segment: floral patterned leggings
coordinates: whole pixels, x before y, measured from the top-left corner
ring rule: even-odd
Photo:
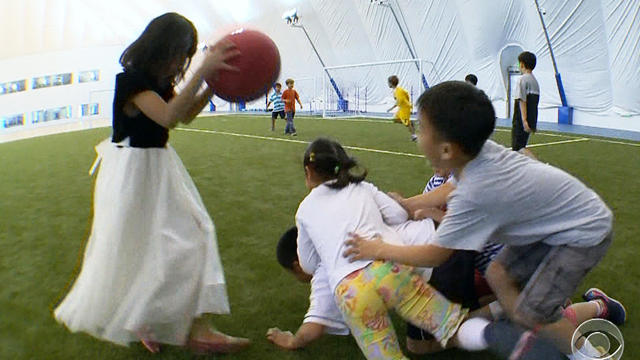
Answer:
[[[406,359],[401,350],[388,311],[391,307],[404,319],[419,327],[428,331],[444,346],[455,333],[469,311],[460,305],[451,302],[424,281],[420,276],[413,274],[413,267],[398,265],[391,262],[375,261],[367,266],[348,275],[339,283],[335,291],[336,301],[345,320],[364,355],[369,359]]]

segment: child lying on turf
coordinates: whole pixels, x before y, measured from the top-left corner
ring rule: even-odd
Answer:
[[[312,276],[304,272],[300,266],[297,251],[297,242],[298,232],[296,227],[292,227],[283,234],[278,243],[277,250],[278,262],[301,282],[311,282],[310,305],[302,324],[295,335],[288,331],[284,332],[277,328],[269,329],[267,336],[270,341],[284,349],[295,349],[304,347],[324,334],[341,335],[349,335],[349,330],[342,317],[330,288],[326,271],[322,265],[318,267]],[[426,219],[421,221],[409,221],[393,228],[400,233],[402,241],[406,244],[413,244],[428,243],[436,232],[432,219]],[[427,281],[431,275],[431,269],[421,269],[421,276]]]
[[[318,267],[313,277],[305,273],[300,267],[297,251],[297,229],[293,227],[283,234],[278,243],[277,250],[277,256],[278,262],[301,282],[311,282],[310,305],[302,323],[296,334],[276,328],[271,328],[267,333],[267,338],[279,347],[289,350],[303,348],[325,334],[338,335],[349,335],[349,330],[342,317],[329,286],[327,274],[323,266]],[[420,268],[422,277],[450,299],[459,300],[462,304],[471,308],[477,308],[477,299],[473,287],[473,253],[468,251],[461,251],[456,254],[444,265],[435,269],[425,268]],[[431,219],[425,219],[421,221],[409,221],[394,227],[406,245],[425,244],[432,240],[435,234],[435,230]],[[413,353],[423,354],[443,350],[428,332],[407,323],[407,349]]]
[[[352,169],[357,166],[356,161],[348,156],[340,144],[326,139],[318,139],[307,148],[304,158],[305,180],[310,193],[301,203],[296,214],[298,255],[300,268],[308,274],[314,274],[320,266],[324,266],[332,292],[342,316],[366,358],[404,358],[388,313],[388,309],[394,309],[401,317],[417,326],[430,332],[444,348],[450,340],[465,349],[476,350],[487,347],[477,330],[480,319],[465,320],[468,310],[451,302],[413,273],[413,268],[382,261],[360,261],[350,262],[341,255],[345,249],[344,243],[352,230],[371,237],[378,234],[397,243],[398,234],[388,224],[398,224],[407,221],[408,216],[402,207],[371,184],[363,182],[367,171],[360,175],[353,174]]]

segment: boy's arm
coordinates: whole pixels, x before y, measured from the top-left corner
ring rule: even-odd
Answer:
[[[395,104],[386,111],[389,112],[391,111],[398,106],[397,103]]]
[[[442,210],[438,208],[429,208],[427,209],[420,209],[415,212],[414,216],[414,220],[420,220],[424,219],[429,218],[433,220],[438,223],[441,223],[445,215],[445,211]]]
[[[527,89],[527,85],[522,76],[518,81],[516,99],[519,99],[519,109],[515,109],[516,111],[520,111],[522,122],[523,128],[525,132],[529,133],[531,130],[528,124],[527,113],[527,104],[526,99]]]
[[[325,331],[325,326],[321,324],[310,322],[302,324],[295,335],[288,331],[283,331],[277,328],[270,328],[267,332],[267,339],[281,348],[288,350],[293,350],[305,347],[310,343],[322,337]]]
[[[528,124],[527,115],[527,103],[524,99],[520,99],[519,104],[523,126],[525,132],[530,133],[531,129]]]
[[[399,195],[393,193],[389,195],[396,200],[399,204],[407,210],[412,217],[416,216],[416,211],[423,209],[439,208],[446,205],[449,194],[455,189],[455,185],[447,181],[446,183],[427,193],[414,196],[410,198],[404,199]]]
[[[303,104],[301,102],[299,96],[299,95],[296,91],[295,96],[295,98],[299,104],[301,109],[303,108]]]
[[[356,234],[350,234],[351,238],[344,242],[349,248],[342,254],[352,260],[365,259],[385,259],[414,266],[427,267],[436,267],[446,261],[455,249],[470,250],[480,250],[488,240],[494,238],[503,221],[493,213],[491,206],[488,201],[490,197],[479,198],[468,193],[453,193],[448,202],[447,214],[438,228],[436,237],[427,245],[405,246],[396,246],[385,243],[378,236],[371,240],[364,239]]]
[[[394,245],[383,242],[381,238],[377,236],[370,240],[363,238],[356,234],[350,234],[352,237],[344,243],[349,247],[342,256],[349,257],[351,261],[366,259],[376,259],[385,260],[418,267],[437,267],[446,261],[455,250],[430,244],[424,245],[416,245],[410,246]]]

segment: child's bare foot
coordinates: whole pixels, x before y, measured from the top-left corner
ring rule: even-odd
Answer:
[[[233,337],[212,329],[206,328],[193,331],[188,342],[188,347],[198,354],[217,353],[231,353],[241,351],[250,345],[250,340],[245,338]]]

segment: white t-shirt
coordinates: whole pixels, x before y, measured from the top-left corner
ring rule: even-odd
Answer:
[[[613,216],[611,211],[597,194],[571,175],[559,169],[527,157],[488,140],[478,155],[466,165],[458,179],[456,189],[450,194],[447,202],[448,210],[438,229],[434,243],[444,247],[456,249],[480,250],[489,239],[497,243],[514,246],[521,246],[539,242],[554,246],[567,245],[578,247],[589,247],[598,244],[611,232]]]
[[[304,318],[304,323],[311,322],[321,324],[325,326],[325,332],[334,335],[349,335],[349,329],[342,317],[342,315],[336,304],[334,295],[329,284],[328,277],[323,265],[321,263],[314,273],[311,282],[310,306]],[[406,245],[416,245],[425,244],[431,241],[435,236],[435,227],[431,218],[418,221],[408,221],[392,227],[399,233],[401,242]],[[416,268],[416,272],[421,274],[424,280],[428,281],[431,274],[432,268]]]
[[[527,99],[527,95],[532,94],[538,95],[540,94],[538,82],[532,73],[527,73],[522,75],[518,81],[517,86],[515,90],[515,94],[514,98],[526,101]]]
[[[300,265],[304,271],[312,275],[322,262],[327,272],[332,293],[340,281],[347,275],[368,265],[372,260],[360,260],[351,262],[342,255],[346,249],[344,242],[349,238],[349,233],[354,232],[365,237],[371,237],[376,234],[380,235],[387,241],[394,243],[402,243],[398,233],[390,226],[400,224],[408,220],[408,215],[403,208],[386,194],[378,190],[373,184],[366,182],[361,182],[357,184],[350,184],[343,188],[338,190],[330,188],[326,183],[313,189],[301,203],[296,214],[296,223],[298,230],[298,237],[297,242]]]
[[[311,282],[311,291],[309,299],[310,303],[308,310],[304,318],[303,323],[311,322],[321,324],[325,326],[325,333],[336,335],[349,335],[349,329],[344,321],[341,313],[335,301],[334,295],[329,284],[327,272],[321,264],[314,273]]]

